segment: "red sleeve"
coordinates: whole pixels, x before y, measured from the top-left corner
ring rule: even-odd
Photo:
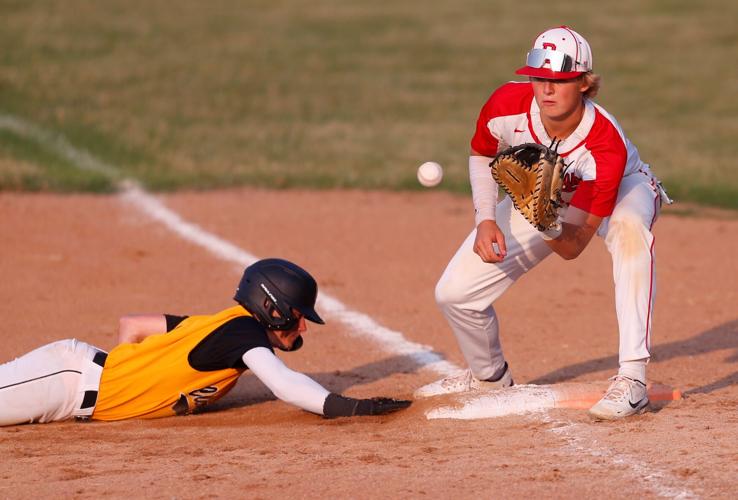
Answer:
[[[525,113],[529,111],[533,95],[530,83],[510,82],[498,88],[490,97],[481,109],[476,125],[475,133],[471,141],[471,149],[483,155],[492,157],[497,154],[499,139],[490,132],[488,125],[491,120],[497,117]]]
[[[614,209],[621,180],[624,172],[627,159],[627,149],[622,137],[614,126],[606,119],[598,113],[593,129],[585,145],[590,152],[595,163],[596,172],[594,180],[588,180],[580,182],[575,192],[570,204],[582,210],[597,216],[604,217],[611,215]]]
[[[492,157],[497,154],[498,144],[498,140],[492,135],[487,126],[491,118],[490,112],[492,105],[493,94],[482,109],[477,120],[475,133],[471,141],[471,148],[482,155]]]

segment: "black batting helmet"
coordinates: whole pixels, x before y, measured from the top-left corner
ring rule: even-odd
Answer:
[[[318,324],[325,324],[314,308],[317,296],[317,283],[309,273],[295,264],[286,260],[275,258],[259,260],[246,268],[233,298],[245,308],[266,328],[274,330],[291,330],[299,322],[291,310],[296,309],[307,319]]]

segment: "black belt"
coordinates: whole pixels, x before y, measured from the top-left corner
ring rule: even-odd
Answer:
[[[98,395],[98,391],[87,390],[84,395],[83,400],[80,406],[80,409],[84,409],[94,407],[96,403]],[[102,367],[104,367],[108,354],[103,351],[98,351],[94,356],[92,360],[94,363]]]
[[[103,351],[98,351],[94,356],[92,361],[102,367],[104,367],[108,356],[108,353],[107,353]]]

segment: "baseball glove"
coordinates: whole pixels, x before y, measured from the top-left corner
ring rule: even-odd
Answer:
[[[498,153],[490,164],[492,177],[510,197],[516,209],[534,226],[541,232],[553,227],[558,217],[557,209],[561,206],[561,190],[566,166],[556,150],[558,143],[554,142],[548,147],[534,143],[528,143],[508,148]]]

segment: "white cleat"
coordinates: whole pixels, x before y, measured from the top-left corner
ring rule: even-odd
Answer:
[[[599,420],[614,420],[637,414],[643,413],[647,408],[649,402],[646,385],[642,382],[620,375],[616,375],[610,379],[612,382],[602,399],[592,407],[589,411],[590,416]]]
[[[423,398],[441,395],[467,392],[482,389],[490,389],[510,387],[514,385],[510,368],[506,365],[505,372],[499,380],[493,382],[480,380],[474,377],[470,369],[465,370],[456,374],[418,388],[414,393],[414,398]]]

